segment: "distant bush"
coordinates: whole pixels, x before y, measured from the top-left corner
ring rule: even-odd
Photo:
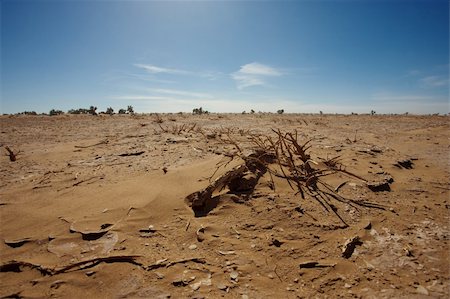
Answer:
[[[90,106],[89,111],[88,109],[88,113],[93,115],[97,115],[97,111],[96,113],[97,107],[93,106]]]
[[[38,114],[34,111],[26,111],[18,113],[18,115],[36,115]]]
[[[199,115],[204,114],[208,114],[209,112],[205,110],[204,111],[202,107],[199,108],[194,108],[193,110],[193,114],[197,114]]]
[[[64,112],[60,110],[58,110],[52,109],[51,111],[50,109],[49,115],[51,116],[60,115],[64,114]]]
[[[127,108],[127,112],[131,114],[134,114],[134,110],[132,106],[129,105]]]
[[[106,111],[106,114],[113,115],[114,113],[114,109],[112,107],[108,107]]]
[[[278,115],[279,114],[283,114],[284,113],[284,109],[279,109],[281,110],[277,110]]]

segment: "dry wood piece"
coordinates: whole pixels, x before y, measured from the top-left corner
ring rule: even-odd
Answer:
[[[354,237],[347,240],[342,248],[342,256],[347,259],[351,257],[357,245],[362,245],[362,242],[358,235]]]
[[[127,156],[138,156],[143,154],[144,153],[146,152],[144,151],[139,151],[137,152],[127,153],[119,154],[118,156],[124,157]]]
[[[17,160],[17,156],[19,155],[20,151],[19,151],[16,153],[7,146],[5,146],[5,148],[8,153],[7,152],[6,156],[9,156],[10,161],[13,162]]]
[[[213,181],[210,185],[203,189],[199,191],[193,193],[186,197],[187,203],[191,206],[194,211],[200,209],[205,206],[207,201],[211,200],[212,194],[215,190],[222,190],[229,182],[235,178],[241,177],[244,172],[248,170],[247,165],[243,164],[233,168]]]
[[[182,259],[175,261],[171,262],[167,260],[169,259],[164,259],[156,262],[156,263],[145,266],[145,269],[150,270],[151,270],[163,267],[170,267],[174,265],[182,263],[183,264],[188,262],[192,262],[202,264],[207,264],[206,260],[204,258],[200,258],[194,257],[195,258],[190,258]]]
[[[140,266],[144,266],[135,259],[142,256],[136,255],[120,255],[118,256],[98,257],[82,261],[65,266],[57,269],[53,269],[52,275],[63,273],[73,269],[80,270],[90,268],[95,266],[103,262],[108,263],[117,263],[115,262],[124,263],[129,263]]]
[[[318,268],[333,267],[336,265],[334,264],[325,264],[315,261],[306,261],[308,262],[303,262],[299,264],[299,267],[302,269]]]
[[[186,201],[192,208],[196,214],[209,203],[213,192],[228,186],[231,193],[240,194],[244,193],[251,194],[260,177],[266,173],[270,175],[274,189],[273,176],[285,179],[293,191],[304,199],[308,196],[316,201],[328,212],[333,213],[347,227],[348,225],[338,212],[338,208],[332,201],[348,204],[355,208],[362,207],[386,209],[382,206],[374,203],[346,198],[337,193],[340,187],[334,188],[321,178],[338,173],[367,182],[364,178],[346,170],[340,162],[338,157],[323,159],[319,158],[321,163],[314,161],[308,151],[311,147],[311,139],[299,143],[299,136],[297,131],[284,133],[280,130],[271,130],[276,134],[275,138],[268,135],[250,135],[249,139],[252,145],[251,154],[244,154],[244,147],[236,142],[232,136],[233,130],[229,129],[222,133],[226,138],[221,139],[223,143],[233,146],[238,151],[231,155],[231,161],[236,157],[242,159],[244,163],[231,169],[215,180],[207,187],[186,197]],[[218,171],[219,165],[213,175]]]

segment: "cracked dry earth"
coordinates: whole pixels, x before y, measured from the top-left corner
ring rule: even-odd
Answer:
[[[3,147],[0,163],[0,298],[249,298],[449,298],[449,118],[445,116],[291,115],[234,115],[230,114],[186,115],[63,116],[1,116],[0,143],[19,153],[15,162],[10,162]],[[242,151],[251,151],[253,146],[249,139],[251,135],[275,136],[273,129],[299,133],[299,141],[312,139],[309,151],[313,162],[338,156],[345,169],[361,178],[338,173],[322,178],[341,196],[355,201],[376,203],[379,207],[364,207],[330,199],[333,209],[328,211],[311,197],[302,198],[283,178],[263,176],[249,195],[233,194],[229,189],[215,190],[214,201],[204,213],[196,216],[186,200],[187,196],[208,186],[211,181],[239,164],[239,159],[230,158],[236,151],[236,144]]]

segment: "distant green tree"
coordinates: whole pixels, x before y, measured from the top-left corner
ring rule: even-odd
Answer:
[[[279,109],[281,110],[277,110],[278,115],[279,114],[283,114],[284,113],[284,109]]]
[[[127,108],[127,112],[131,114],[134,114],[134,110],[132,106],[130,104]]]
[[[124,109],[119,109],[118,113],[121,114],[126,114],[126,110]]]

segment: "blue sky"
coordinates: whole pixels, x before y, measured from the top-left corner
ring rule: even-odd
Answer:
[[[394,0],[390,1],[230,1],[41,1],[1,0],[1,113],[13,113],[28,110],[47,112],[53,108],[64,110],[94,105],[103,110],[110,106],[117,110],[131,104],[137,112],[168,112],[189,111],[198,106],[213,112],[272,111],[283,109],[288,112],[366,113],[373,109],[380,113],[449,113],[449,2],[445,0],[413,1]]]

